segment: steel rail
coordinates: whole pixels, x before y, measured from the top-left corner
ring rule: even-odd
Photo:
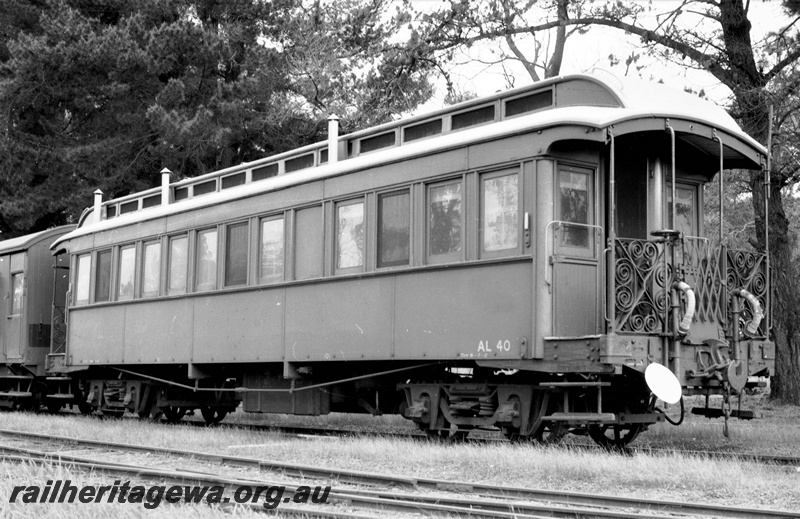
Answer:
[[[472,517],[536,519],[552,518],[635,519],[675,519],[667,516],[645,515],[614,510],[583,509],[571,507],[536,505],[520,502],[496,501],[487,500],[485,496],[470,499],[441,496],[413,495],[386,491],[378,492],[366,490],[354,489],[330,491],[326,505],[344,503],[363,508],[383,510],[467,514]],[[200,484],[216,484],[227,488],[247,486],[281,486],[292,495],[291,483],[234,478],[217,475],[181,470],[168,470],[130,464],[107,462],[88,458],[0,445],[0,451],[14,455],[0,454],[0,459],[28,463],[49,463],[90,470],[108,472],[118,475],[133,475],[142,478]],[[285,497],[283,503],[290,502],[291,498]],[[298,509],[302,513],[308,513],[308,509]]]
[[[610,450],[595,444],[563,444],[561,445],[547,445],[548,448],[553,448],[594,451],[601,450],[623,454],[677,454],[689,457],[705,457],[711,459],[718,459],[749,462],[768,465],[791,466],[800,467],[800,457],[746,453],[665,448],[646,446],[629,446],[622,449],[616,449]],[[349,436],[391,438],[429,441],[427,440],[443,441],[442,439],[429,437],[423,433],[413,433],[372,431],[298,426],[290,426],[244,422],[213,423],[210,427],[236,427],[258,431],[271,431],[300,437],[307,436],[314,437]],[[453,439],[461,442],[481,444],[511,443],[505,438],[486,438],[479,438]],[[208,426],[204,421],[184,420],[176,424],[203,427]]]
[[[411,478],[366,472],[300,465],[281,462],[176,449],[63,437],[0,429],[0,434],[39,440],[88,445],[94,447],[109,448],[127,451],[153,452],[266,470],[277,471],[284,476],[334,478],[340,481],[361,484],[367,483],[423,490],[471,493],[484,497],[526,499],[572,506],[592,506],[634,509],[658,513],[701,514],[717,517],[744,518],[798,518],[795,512],[777,510],[759,509],[669,501],[637,499],[575,492],[545,490],[528,488],[481,484],[425,478]]]

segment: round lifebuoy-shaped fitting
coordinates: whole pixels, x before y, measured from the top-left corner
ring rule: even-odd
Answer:
[[[678,333],[681,335],[688,335],[695,312],[696,306],[696,301],[693,289],[686,283],[682,281],[674,282],[671,288],[683,292],[686,298],[686,311],[678,327]]]

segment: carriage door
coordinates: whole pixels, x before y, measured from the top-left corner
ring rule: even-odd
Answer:
[[[555,208],[555,220],[552,224],[552,257],[553,334],[557,337],[574,337],[599,333],[599,307],[600,287],[599,258],[602,253],[602,229],[597,225],[596,182],[594,169],[559,164],[556,171]]]

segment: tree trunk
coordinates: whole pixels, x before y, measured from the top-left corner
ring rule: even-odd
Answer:
[[[750,171],[750,182],[756,227],[757,249],[765,251],[766,237],[766,222],[769,226],[769,244],[772,296],[768,309],[772,324],[771,338],[776,344],[775,374],[771,382],[772,390],[771,396],[789,403],[800,404],[800,308],[800,296],[800,271],[792,262],[792,251],[789,236],[789,221],[786,215],[781,190],[788,179],[772,174],[768,207],[768,222],[764,221],[766,198],[764,171]],[[755,88],[742,89],[735,94],[744,130],[761,143],[767,142],[769,110],[763,85]],[[781,169],[772,164],[773,172]]]

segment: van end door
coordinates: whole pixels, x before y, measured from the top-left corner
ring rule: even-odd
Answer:
[[[602,230],[597,224],[596,170],[584,167],[558,163],[556,171],[554,197],[554,209],[555,219],[552,223],[552,257],[553,332],[555,337],[574,337],[598,334],[600,325],[600,256],[602,252]]]

